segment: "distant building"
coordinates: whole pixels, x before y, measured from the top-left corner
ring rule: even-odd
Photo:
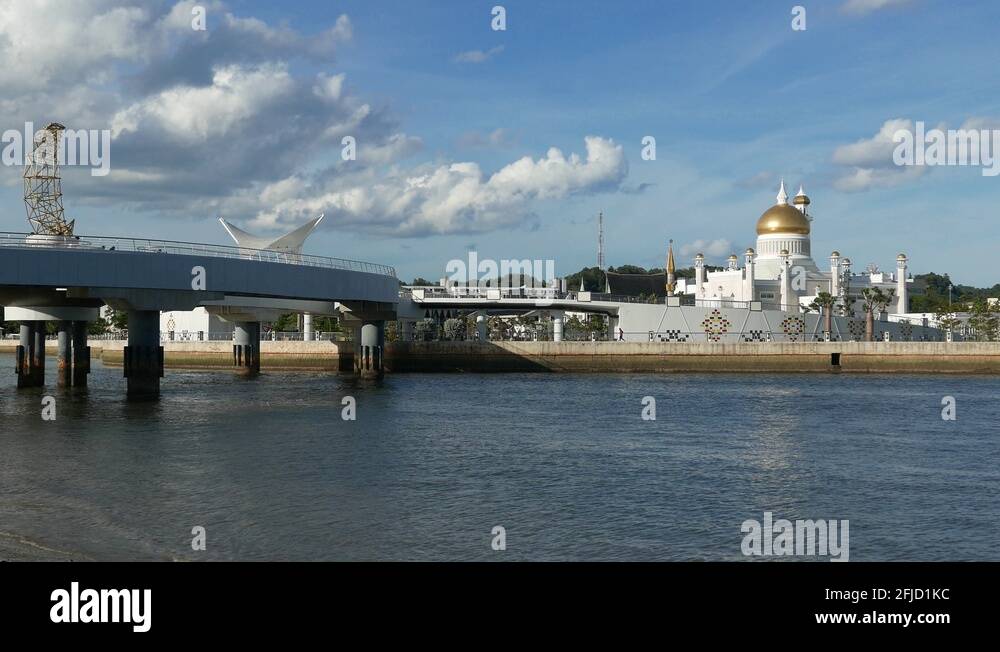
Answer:
[[[191,311],[165,311],[160,313],[160,329],[162,338],[168,341],[190,341],[223,340],[232,339],[234,327],[233,323],[224,321],[217,316],[210,314],[204,307],[198,307]]]

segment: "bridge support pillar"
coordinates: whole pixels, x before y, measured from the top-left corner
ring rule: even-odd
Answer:
[[[551,312],[550,314],[552,318],[553,326],[553,342],[561,342],[563,338],[564,312]]]
[[[361,326],[356,331],[354,357],[354,373],[363,378],[382,378],[384,374],[383,361],[385,322],[380,320],[378,321],[363,321]]]
[[[33,380],[33,386],[38,387],[44,386],[45,368],[46,337],[47,331],[45,321],[35,321],[32,333],[32,344],[33,354],[31,362],[31,369]]]
[[[87,321],[74,321],[72,329],[72,385],[78,387],[86,387],[88,383],[87,381],[90,370],[90,348],[87,343]]]
[[[160,345],[159,328],[159,311],[143,310],[133,310],[129,312],[128,331],[128,345],[124,350],[124,375],[127,380],[127,399],[158,399],[160,388],[160,379],[163,375],[163,349]]]
[[[20,339],[16,354],[17,387],[22,388],[38,386],[35,370],[35,331],[39,323],[34,321],[22,321],[20,325]],[[44,322],[41,323],[44,331]]]
[[[61,387],[67,387],[72,385],[72,321],[59,321],[57,329],[58,346],[57,363],[57,384]]]
[[[249,377],[256,377],[260,371],[260,322],[236,322],[234,330],[233,363],[237,374]]]
[[[484,342],[488,341],[488,324],[486,312],[481,311],[476,313],[476,318],[477,340],[480,342]]]

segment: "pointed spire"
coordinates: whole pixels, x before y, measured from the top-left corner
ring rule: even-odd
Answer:
[[[806,196],[804,192],[803,186],[804,185],[800,184],[800,187],[796,196],[797,197],[802,197]]]
[[[783,178],[781,181],[780,188],[776,198],[778,205],[786,205],[788,200],[788,196],[784,185]]]
[[[582,274],[581,273],[579,293],[580,292],[585,292],[584,278]]]
[[[672,238],[668,244],[668,253],[666,267],[666,291],[668,296],[672,296],[676,287],[675,264],[674,256],[672,248]]]

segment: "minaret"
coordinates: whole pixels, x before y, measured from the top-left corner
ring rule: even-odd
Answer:
[[[838,251],[833,251],[830,256],[831,273],[830,288],[830,294],[837,298],[840,294],[840,276],[841,272],[840,267],[840,255]]]
[[[675,268],[675,263],[672,248],[672,238],[668,245],[668,254],[666,264],[666,290],[667,296],[673,296],[676,285]]]
[[[738,259],[735,254],[731,254],[727,259],[728,267],[728,271],[736,271],[738,268]]]
[[[752,248],[748,248],[745,253],[745,269],[743,299],[745,301],[754,301],[754,286],[755,278],[754,261],[755,253]]]
[[[790,312],[799,312],[798,297],[792,290],[790,280],[791,263],[789,253],[787,249],[783,249],[780,253],[780,291],[781,309]]]
[[[901,253],[897,257],[897,303],[896,314],[903,314],[908,312],[908,294],[906,282],[907,268],[907,264],[908,260],[905,254]]]
[[[776,197],[776,203],[779,205],[787,205],[788,201],[788,197],[782,178],[779,191]]]
[[[799,190],[792,203],[805,215],[808,217],[807,207],[812,202],[804,192],[802,185],[801,184]]]
[[[696,298],[699,299],[704,298],[705,266],[705,261],[703,253],[698,253],[695,258],[694,263],[695,270]]]

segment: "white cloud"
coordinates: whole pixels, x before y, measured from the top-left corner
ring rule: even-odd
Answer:
[[[8,0],[0,4],[0,82],[6,95],[22,91],[44,89],[52,83],[95,79],[105,71],[109,63],[141,60],[148,52],[149,38],[145,31],[150,16],[141,6],[111,6],[103,0],[76,0],[72,2],[61,2],[57,0]]]
[[[922,166],[907,166],[894,169],[879,169],[856,167],[841,176],[834,181],[834,188],[846,192],[862,192],[873,188],[897,186],[917,179],[925,173],[926,168]]]
[[[898,118],[885,121],[877,133],[870,138],[864,138],[850,144],[837,147],[833,154],[833,163],[850,169],[841,173],[834,183],[834,187],[845,192],[859,192],[880,187],[893,187],[917,179],[925,173],[926,168],[919,166],[896,166],[893,160],[893,152],[897,145],[893,140],[893,135],[900,130],[914,130],[914,122],[909,119]]]
[[[833,156],[833,160],[836,164],[871,167],[884,167],[892,165],[892,153],[896,145],[893,141],[893,135],[900,130],[913,130],[914,124],[912,120],[898,118],[885,121],[880,129],[873,137],[859,140],[852,144],[840,146],[835,149]]]
[[[338,179],[329,180],[330,187],[321,192],[300,179],[280,181],[280,191],[269,187],[259,193],[263,205],[255,221],[256,226],[274,226],[284,222],[294,223],[309,215],[325,213],[334,224],[351,225],[375,232],[406,236],[437,233],[482,232],[520,223],[529,216],[529,202],[541,199],[559,199],[570,195],[617,187],[626,176],[628,167],[622,147],[607,139],[589,135],[585,140],[587,152],[586,159],[552,148],[540,160],[525,156],[487,177],[474,162],[459,162],[409,173],[400,171],[376,178],[369,174],[345,184]]]
[[[362,100],[349,87],[347,77],[332,66],[335,47],[352,38],[353,26],[346,15],[314,36],[301,33],[287,25],[230,13],[220,0],[144,3],[139,0],[0,0],[0,88],[0,130],[53,118],[73,129],[112,129],[111,173],[97,182],[74,185],[70,203],[127,206],[130,210],[165,216],[216,216],[277,226],[326,211],[326,225],[349,230],[415,236],[436,233],[483,232],[532,220],[533,202],[620,187],[628,169],[622,147],[601,137],[587,137],[585,158],[552,149],[539,159],[524,157],[490,174],[471,161],[408,165],[406,159],[423,148],[422,139],[402,132],[389,110]],[[208,8],[208,31],[191,30],[191,8],[197,4]],[[356,138],[357,161],[340,161],[343,136]],[[510,132],[498,129],[482,137],[486,145],[510,145]],[[459,60],[476,63],[498,55],[503,45],[484,52],[463,53]],[[0,167],[0,184],[20,182],[20,170]],[[296,59],[322,65],[298,66]],[[67,181],[77,170],[66,170]]]
[[[486,51],[478,50],[473,50],[460,53],[454,57],[454,61],[460,63],[482,63],[487,61],[502,52],[504,48],[503,44]]]
[[[124,132],[134,132],[153,121],[175,137],[185,140],[202,141],[207,138],[224,135],[234,126],[263,111],[274,101],[292,92],[295,83],[283,65],[267,65],[257,69],[248,70],[237,66],[229,66],[217,70],[209,87],[175,87],[143,100],[116,114],[111,123],[112,135],[116,138]]]
[[[458,146],[469,148],[496,147],[507,147],[512,145],[516,142],[517,138],[510,130],[503,128],[498,128],[486,134],[475,131],[465,132],[457,141]]]
[[[681,256],[688,257],[701,253],[710,258],[719,258],[733,253],[732,245],[731,241],[724,239],[717,239],[709,241],[699,239],[690,243],[682,245],[679,250]]]
[[[888,7],[897,6],[908,4],[912,0],[847,0],[842,6],[843,12],[859,15],[865,15]]]

